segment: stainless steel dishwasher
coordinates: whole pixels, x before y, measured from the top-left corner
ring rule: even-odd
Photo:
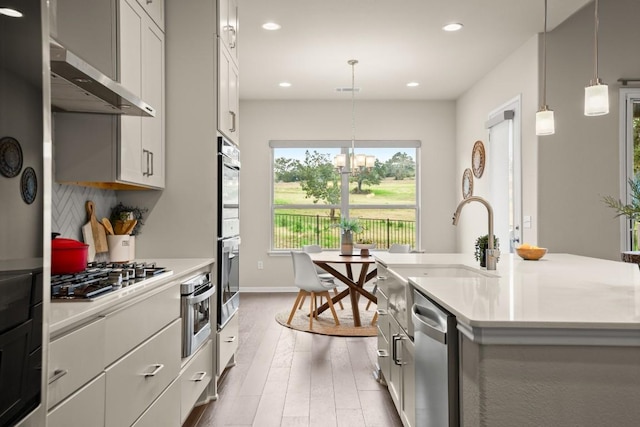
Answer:
[[[456,326],[456,317],[444,310],[418,291],[414,289],[414,304],[412,308],[412,322],[414,326],[416,393],[416,427],[459,427],[458,358],[458,336]]]

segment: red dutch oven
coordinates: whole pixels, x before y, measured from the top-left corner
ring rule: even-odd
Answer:
[[[77,273],[85,270],[87,266],[88,250],[88,245],[73,239],[61,238],[56,238],[60,233],[52,233],[51,273],[52,274],[66,274]]]

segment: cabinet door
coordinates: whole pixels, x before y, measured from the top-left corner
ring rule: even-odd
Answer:
[[[154,187],[164,187],[164,150],[165,144],[164,125],[165,121],[164,114],[164,34],[152,23],[147,21],[142,34],[142,98],[156,109],[156,116],[140,118],[142,125],[142,146],[143,172],[144,182]]]
[[[401,413],[402,408],[401,403],[401,373],[402,375],[400,362],[401,352],[401,340],[402,336],[398,324],[390,317],[389,326],[389,343],[391,355],[389,366],[389,374],[386,379],[387,381],[388,389],[398,413]]]
[[[164,31],[164,0],[137,0],[138,2],[149,16],[157,25],[160,29]]]
[[[103,427],[105,423],[105,375],[104,373],[77,391],[54,409],[47,416],[47,427],[67,427],[79,424],[77,420],[82,420],[82,427]]]
[[[134,0],[119,0],[119,7],[119,65],[120,69],[119,80],[123,86],[136,95],[142,98],[142,40],[144,12]],[[118,173],[119,179],[130,182],[140,183],[144,181],[143,171],[146,171],[147,159],[142,150],[142,117],[120,117],[120,138],[118,145],[119,168]],[[157,107],[150,103],[155,108]]]
[[[407,427],[411,427],[416,425],[415,377],[415,362],[414,343],[405,335],[402,341],[402,416],[404,423]]]
[[[238,144],[238,126],[239,122],[238,111],[238,69],[232,61],[227,51],[221,46],[222,42],[220,42],[218,48],[218,130],[235,143]]]
[[[237,49],[238,31],[238,13],[237,0],[218,0],[218,34],[221,40],[222,40],[223,48],[229,52],[233,61],[237,63],[238,59]]]

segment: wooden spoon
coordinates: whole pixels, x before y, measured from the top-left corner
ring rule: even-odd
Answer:
[[[123,234],[131,234],[133,230],[137,224],[137,220],[127,220],[126,222],[126,226]]]
[[[106,218],[102,218],[101,221],[102,224],[105,228],[107,232],[107,234],[111,235],[115,235],[114,230],[111,223],[109,219],[105,217]]]

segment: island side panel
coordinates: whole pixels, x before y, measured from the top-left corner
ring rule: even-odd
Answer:
[[[559,346],[522,346],[518,345],[500,346],[479,345],[462,336],[461,341],[460,409],[463,426],[488,426],[495,427],[559,425],[568,426],[598,426],[602,425],[637,426],[640,420],[640,347]]]

